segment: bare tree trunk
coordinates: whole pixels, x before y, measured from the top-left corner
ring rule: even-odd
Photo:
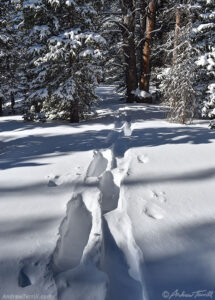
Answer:
[[[135,34],[135,38],[137,42],[136,49],[137,71],[138,79],[138,83],[140,82],[143,66],[142,51],[145,39],[146,23],[146,11],[148,0],[136,0],[136,23]]]
[[[131,0],[121,0],[122,18],[122,22],[123,22],[122,26],[123,42],[124,55],[126,67],[126,80],[127,98],[127,102],[130,103],[134,102],[135,98],[135,95],[131,92],[136,90],[138,86],[137,68],[136,63],[136,57],[135,34],[135,1]]]
[[[143,49],[143,65],[142,74],[140,82],[140,89],[149,93],[150,70],[150,58],[152,42],[153,32],[155,28],[156,5],[156,0],[151,0],[149,3],[148,8],[146,26],[146,37]]]
[[[11,106],[12,114],[16,113],[15,112],[14,110],[15,100],[14,94],[12,91],[11,94]]]
[[[73,102],[71,103],[70,114],[70,122],[73,123],[78,123],[80,121],[79,114],[78,104],[77,102]]]
[[[144,48],[145,40],[146,27],[146,23],[147,9],[146,11],[147,5],[147,1],[145,0],[146,1],[141,0],[140,9],[140,29],[141,37],[140,35],[141,43],[141,48],[140,65],[141,65],[140,68],[141,74],[139,79],[141,83],[142,71],[144,67],[143,49]]]
[[[0,116],[4,115],[3,114],[3,99],[0,95]]]
[[[175,63],[177,59],[177,55],[178,51],[177,52],[178,40],[180,32],[181,20],[181,13],[180,8],[177,8],[176,11],[176,18],[175,29],[174,46],[173,59],[173,63]]]

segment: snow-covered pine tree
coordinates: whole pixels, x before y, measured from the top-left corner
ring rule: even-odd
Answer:
[[[26,55],[27,53],[27,46],[29,39],[28,35],[28,31],[24,26],[24,17],[22,9],[22,0],[11,0],[16,10],[15,14],[14,23],[16,42],[16,51],[19,56],[19,59],[16,70],[16,80],[17,84],[16,97],[16,105],[15,103],[16,110],[22,111],[23,113],[23,108],[25,101],[26,95],[29,88],[26,71],[27,69],[27,63],[28,63]]]
[[[24,25],[28,32],[27,48],[27,58],[28,62],[26,70],[29,84],[29,91],[27,95],[24,116],[26,120],[64,119],[73,122],[78,122],[90,108],[97,98],[94,91],[97,84],[97,80],[101,73],[100,62],[99,62],[102,57],[101,49],[105,42],[104,38],[94,31],[96,26],[97,9],[101,6],[99,1],[70,0],[27,0],[22,2],[22,9],[24,17]]]
[[[197,112],[198,107],[194,87],[196,79],[195,51],[192,42],[191,34],[192,30],[192,15],[191,11],[192,7],[190,1],[186,3],[178,3],[173,7],[175,18],[175,28],[171,31],[167,40],[167,48],[165,52],[171,56],[171,64],[166,68],[162,78],[161,90],[163,94],[164,100],[170,107],[168,118],[171,122],[175,122],[184,123],[192,121],[193,117]],[[167,49],[171,46],[172,49]]]
[[[196,93],[200,104],[202,109],[202,117],[208,117],[211,119],[215,119],[215,2],[212,0],[198,0],[193,2],[195,17],[192,31],[192,35],[193,43],[195,47],[198,51],[198,55],[196,59],[196,63],[198,66],[198,72],[197,83],[195,86]]]
[[[130,0],[124,0],[118,1],[115,0],[111,1],[105,2],[106,12],[108,13],[104,25],[109,35],[107,35],[107,39],[110,46],[111,54],[109,51],[106,66],[107,67],[106,78],[111,79],[112,74],[115,82],[120,84],[120,88],[126,95],[126,102],[133,102],[136,98],[135,92],[138,86],[137,64],[136,55],[136,44],[135,40],[136,30],[136,13],[137,9],[136,5],[136,1]]]
[[[127,0],[119,1],[114,0],[110,1],[105,1],[105,6],[103,28],[104,33],[108,43],[108,47],[106,63],[105,79],[109,82],[118,84],[121,87],[118,89],[127,95],[127,102],[139,101],[142,102],[151,102],[152,99],[150,94],[144,91],[140,91],[138,87],[138,82],[147,77],[146,83],[148,91],[149,80],[148,71],[150,66],[149,62],[150,50],[152,42],[152,35],[149,31],[146,37],[146,19],[151,20],[154,24],[155,10],[158,1],[142,0]],[[140,82],[140,88],[143,89],[143,84]],[[147,59],[144,53],[144,51],[147,52]],[[148,74],[144,78],[144,72]],[[152,26],[148,30],[153,30]],[[154,12],[150,10],[154,8]],[[148,24],[152,25],[149,21]]]
[[[121,12],[119,2],[118,0],[109,1],[105,0],[103,10],[100,15],[102,22],[101,31],[107,42],[107,49],[105,55],[104,78],[105,82],[109,84],[115,84],[120,92],[124,93],[125,91],[124,60],[122,48],[122,34],[120,25],[121,23]]]
[[[14,25],[15,13],[14,7],[11,1],[6,0],[2,0],[0,8],[0,66],[1,64],[0,73],[0,116],[3,112],[3,103],[9,103],[9,111],[13,111],[15,102],[14,94],[16,89],[16,77],[17,57],[17,53],[15,33]]]

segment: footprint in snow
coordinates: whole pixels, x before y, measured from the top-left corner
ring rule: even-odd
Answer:
[[[103,156],[102,152],[98,151],[94,151],[94,156],[91,162],[90,163],[89,167],[88,167],[86,176],[89,177],[99,177],[106,169],[108,164],[108,160]]]
[[[20,270],[18,277],[18,285],[23,288],[37,283],[41,278],[41,275],[43,267],[37,262],[33,263],[30,263],[23,266]]]
[[[149,162],[149,158],[145,155],[138,155],[137,158],[138,162],[141,163],[145,164],[145,163]]]
[[[76,175],[79,176],[81,175],[81,169],[79,165],[77,168],[76,166]]]
[[[128,137],[132,135],[131,123],[129,121],[125,121],[127,122],[124,122],[123,127],[123,132],[125,137]]]
[[[157,205],[153,203],[148,205],[144,208],[143,212],[147,215],[147,216],[157,220],[160,220],[164,218],[164,212],[162,208],[161,208]]]
[[[166,193],[162,191],[160,192],[158,192],[152,191],[152,196],[150,197],[154,200],[156,200],[162,203],[163,203],[167,202]]]
[[[57,187],[59,185],[58,181],[60,178],[61,177],[57,175],[55,176],[51,176],[53,175],[49,176],[48,177],[48,187]]]

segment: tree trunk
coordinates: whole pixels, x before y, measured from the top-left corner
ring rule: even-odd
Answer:
[[[16,113],[14,111],[15,99],[14,94],[15,93],[11,92],[11,106],[12,114]]]
[[[78,123],[80,121],[79,114],[78,103],[76,102],[72,102],[70,112],[70,122],[73,123]]]
[[[0,95],[0,116],[4,115],[3,114],[3,99]]]
[[[136,90],[138,86],[137,68],[136,63],[136,57],[135,34],[135,5],[133,0],[121,0],[122,18],[123,25],[122,26],[123,42],[124,56],[126,67],[126,79],[127,99],[127,103],[131,103],[135,101],[135,95],[131,92]]]
[[[176,18],[175,29],[174,46],[173,59],[173,63],[175,63],[177,59],[177,55],[178,53],[177,49],[179,36],[180,32],[181,18],[181,13],[180,8],[177,8],[176,11]]]
[[[145,1],[141,0],[140,7],[140,38],[141,42],[140,65],[140,76],[139,81],[141,82],[142,71],[144,67],[143,50],[145,42],[145,38],[146,28],[146,15],[147,1]]]
[[[140,89],[144,91],[149,92],[150,71],[150,60],[151,48],[152,44],[153,30],[155,29],[155,25],[156,5],[156,0],[151,0],[148,6],[147,18],[146,25],[146,37],[143,49],[143,65],[142,74],[140,82]]]

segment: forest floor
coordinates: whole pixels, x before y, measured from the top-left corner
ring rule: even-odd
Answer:
[[[101,100],[93,120],[78,124],[58,123],[25,123],[20,116],[1,117],[0,122],[0,293],[0,299],[132,300],[151,300],[188,298],[215,299],[215,146],[215,131],[209,130],[207,121],[197,120],[191,125],[170,124],[165,120],[166,108],[157,105],[135,104],[130,105],[124,104],[118,95],[114,93],[115,86],[101,86],[98,90]]]

